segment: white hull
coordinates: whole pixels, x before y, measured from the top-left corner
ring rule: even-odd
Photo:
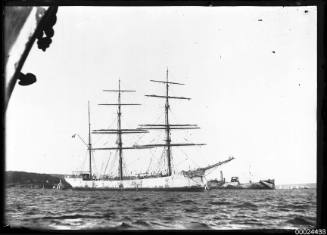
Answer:
[[[108,180],[103,179],[89,180],[85,180],[81,177],[66,177],[65,180],[71,185],[73,189],[86,190],[152,190],[169,191],[167,190],[176,191],[204,191],[206,184],[202,178],[198,177],[192,178],[186,177],[182,174],[174,174],[174,175],[163,177],[139,178],[135,179],[119,180],[108,179]]]

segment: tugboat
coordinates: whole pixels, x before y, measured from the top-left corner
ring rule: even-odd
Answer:
[[[275,189],[275,183],[274,179],[260,180],[259,182],[255,182],[243,183],[243,184],[239,182],[239,177],[234,177],[231,177],[231,181],[229,182],[213,180],[208,181],[208,185],[210,188],[211,189]]]

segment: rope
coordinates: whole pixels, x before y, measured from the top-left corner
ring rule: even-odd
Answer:
[[[134,143],[134,144],[138,144],[138,143],[145,135],[146,134],[148,133],[143,133]],[[155,121],[156,124],[157,122],[162,115],[160,114]]]
[[[123,160],[122,165],[122,167],[123,175],[127,175],[126,172],[127,171],[125,162]]]
[[[112,154],[112,152],[110,152],[109,155],[108,160],[106,164],[106,166],[103,172],[103,174],[104,176],[107,169],[108,165],[108,164],[110,160],[110,158]]]
[[[117,121],[117,117],[115,117],[115,118],[110,125],[105,128],[108,129],[113,126],[113,123]],[[106,135],[101,135],[101,136],[97,138],[97,139],[94,143],[94,144],[98,143],[101,139],[104,139],[102,138]]]
[[[196,162],[189,158],[185,152],[181,149],[179,149],[186,157],[187,159],[192,161],[193,163],[199,167],[200,167]]]
[[[175,165],[176,166],[178,166],[185,161],[189,159],[187,157],[185,158]]]
[[[115,163],[117,159],[117,155],[118,151],[116,150],[113,160],[113,161],[111,165],[111,167],[109,171],[110,172],[112,172],[113,168],[115,164],[113,164],[114,163]]]
[[[158,166],[157,169],[160,169],[160,167],[158,167],[164,165],[165,167],[166,163],[166,158],[164,157],[166,152],[166,149],[163,150],[165,151],[162,151],[161,157],[159,159],[157,166]],[[163,164],[160,163],[163,162]]]
[[[84,169],[86,158],[87,160],[87,150],[85,153],[84,160],[80,168],[80,169]]]
[[[95,158],[94,160],[94,155],[91,150],[91,162],[93,159],[93,165],[96,173],[97,172],[98,172],[96,165]]]
[[[207,170],[208,173],[204,175],[206,176],[212,173],[215,168]]]

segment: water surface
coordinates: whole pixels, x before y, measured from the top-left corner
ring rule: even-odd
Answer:
[[[126,191],[122,192],[108,191],[83,191],[65,190],[9,188],[6,191],[6,221],[12,227],[24,227],[38,229],[289,229],[314,227],[316,223],[316,189],[287,190],[213,190],[205,192],[158,192]]]

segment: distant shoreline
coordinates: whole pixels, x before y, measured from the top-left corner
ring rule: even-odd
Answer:
[[[11,187],[32,188],[52,188],[57,186],[60,181],[61,181],[65,188],[71,188],[71,186],[65,181],[64,176],[66,175],[56,174],[48,174],[38,173],[19,171],[6,171],[5,174],[5,183],[6,187]]]
[[[64,178],[65,174],[51,174],[39,173],[20,171],[6,171],[6,182],[5,182],[7,187],[17,187],[40,188],[52,188],[58,184],[61,180],[66,188],[71,188],[71,186],[66,182]],[[316,188],[316,183],[305,183],[303,184],[282,184],[276,185],[276,189],[287,189]]]

